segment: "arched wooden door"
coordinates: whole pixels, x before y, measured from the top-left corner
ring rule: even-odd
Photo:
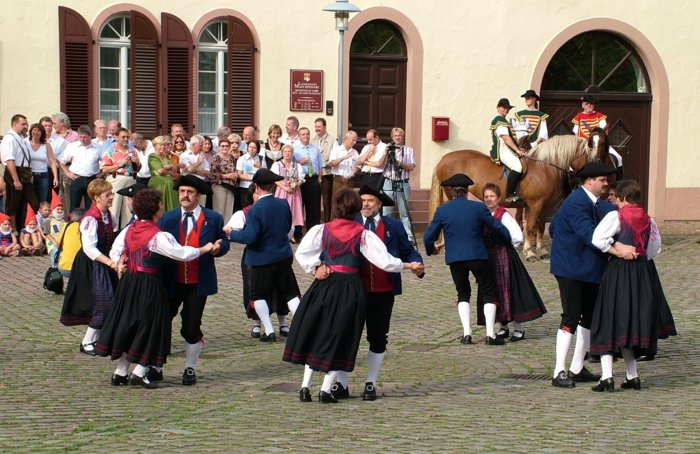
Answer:
[[[405,128],[406,104],[406,46],[399,30],[391,22],[376,20],[367,23],[360,28],[353,38],[350,51],[349,86],[349,101],[348,106],[349,128],[358,133],[358,147],[366,142],[365,135],[368,129],[377,129],[382,140],[387,143],[390,139],[390,130],[395,127]]]
[[[540,109],[549,114],[548,127],[551,135],[572,134],[573,125],[571,121],[581,109],[580,97],[587,93],[594,96],[599,102],[597,110],[607,115],[608,131],[611,145],[623,156],[624,177],[637,180],[642,187],[644,206],[648,198],[650,125],[652,96],[646,70],[637,54],[622,37],[608,33],[595,31],[579,35],[570,40],[554,55],[547,68],[542,84]]]

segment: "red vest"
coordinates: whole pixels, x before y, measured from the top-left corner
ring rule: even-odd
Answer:
[[[177,273],[177,282],[181,284],[197,284],[199,275],[199,258],[198,258],[189,262],[176,261]],[[193,229],[188,237],[186,237],[186,232],[182,225],[182,219],[180,223],[181,224],[179,241],[181,245],[191,246],[196,248],[200,247],[199,240],[199,234],[201,231],[204,224],[204,213],[201,211],[196,223],[196,229]]]
[[[361,269],[361,276],[368,292],[391,292],[393,289],[391,274],[375,266],[365,259],[363,259],[363,265]],[[385,224],[381,219],[376,228],[375,232],[378,237],[383,240],[385,233]]]

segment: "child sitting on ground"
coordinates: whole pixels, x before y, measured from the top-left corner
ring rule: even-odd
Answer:
[[[23,255],[41,255],[44,250],[45,246],[43,234],[38,226],[36,215],[31,206],[27,203],[27,213],[25,221],[25,228],[20,231],[20,244],[22,248],[20,253]]]
[[[52,264],[54,263],[56,253],[58,249],[59,241],[59,234],[66,224],[65,209],[60,199],[56,193],[52,190],[51,213],[46,223],[45,237],[47,250],[49,256]]]
[[[43,234],[48,234],[48,220],[51,214],[52,207],[50,203],[46,201],[40,203],[38,212],[36,213],[36,217],[37,223],[39,228]]]
[[[21,248],[16,236],[12,231],[12,225],[11,227],[10,217],[5,214],[0,212],[0,256],[15,257],[20,253]]]

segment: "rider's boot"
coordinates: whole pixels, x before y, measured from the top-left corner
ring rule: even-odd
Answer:
[[[523,200],[518,196],[517,191],[518,183],[522,175],[520,172],[513,171],[511,170],[508,176],[506,184],[506,195],[507,197],[505,201],[507,203],[517,203]]]

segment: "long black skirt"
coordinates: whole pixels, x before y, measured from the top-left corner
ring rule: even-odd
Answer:
[[[367,302],[366,291],[358,273],[331,273],[330,278],[323,280],[315,280],[305,294],[295,314],[283,355],[283,360],[296,364],[304,364],[318,371],[327,372],[332,370],[353,371],[366,317]]]
[[[617,258],[611,259],[603,276],[592,319],[590,355],[616,354],[623,348],[632,350],[636,356],[645,355],[655,355],[657,351],[657,342],[661,332],[660,308],[664,304],[661,298],[663,291],[657,274],[651,271],[651,266],[644,256],[636,260],[628,261]]]
[[[165,362],[170,348],[171,330],[170,308],[166,290],[159,274],[139,272],[128,272],[120,281],[116,292],[114,306],[101,332],[95,348],[97,355],[108,356],[113,360],[120,359],[124,352],[129,361],[140,365],[161,367]]]
[[[658,289],[654,288],[659,292],[655,297],[660,303],[658,308],[659,324],[659,338],[662,339],[677,335],[674,319],[661,285],[659,284]],[[653,260],[649,260],[648,263],[651,279],[660,283],[660,279]]]
[[[118,277],[116,272],[102,263],[94,261],[87,257],[81,248],[76,255],[73,264],[65,295],[60,319],[61,323],[68,326],[88,324],[92,328],[100,329],[112,307],[114,292],[118,281]]]

